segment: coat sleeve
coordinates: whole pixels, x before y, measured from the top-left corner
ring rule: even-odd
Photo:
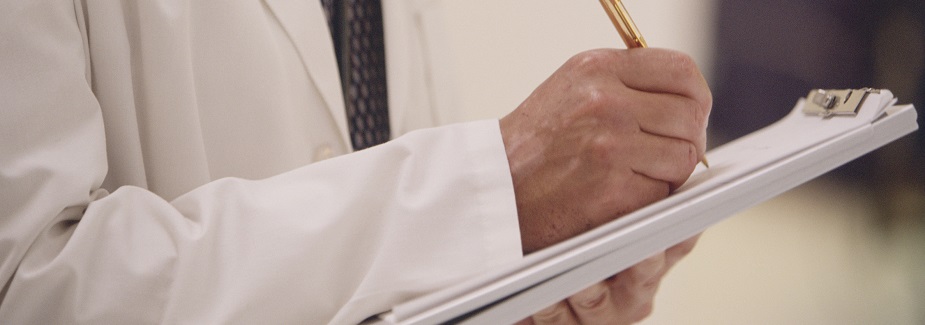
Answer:
[[[37,323],[356,323],[369,316],[389,309],[396,303],[446,286],[469,276],[520,260],[521,252],[513,190],[497,121],[482,121],[415,132],[378,147],[317,163],[264,180],[223,179],[214,181],[168,202],[143,188],[123,187],[110,193],[100,188],[107,171],[104,120],[92,91],[85,45],[72,5],[46,6],[44,1],[6,1],[0,9],[0,260],[0,274],[5,282],[0,305],[0,324]]]

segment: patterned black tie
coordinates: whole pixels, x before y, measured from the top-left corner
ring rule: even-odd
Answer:
[[[337,56],[345,99],[348,123],[352,144],[355,150],[361,150],[388,141],[390,136],[387,96],[383,26],[381,0],[321,0],[330,26]]]

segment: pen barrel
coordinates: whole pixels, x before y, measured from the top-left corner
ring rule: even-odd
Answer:
[[[601,3],[621,37],[627,48],[644,48],[648,46],[632,19],[629,15],[623,4],[620,0],[600,0]]]

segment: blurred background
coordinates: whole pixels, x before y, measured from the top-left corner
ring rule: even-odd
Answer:
[[[655,312],[645,324],[925,324],[925,132],[920,131],[826,175],[724,221],[706,232],[697,249],[668,275],[657,298]],[[918,0],[782,0],[767,2],[740,0],[624,0],[650,46],[677,49],[693,55],[714,91],[715,103],[710,122],[710,146],[716,146],[767,125],[785,115],[811,88],[887,88],[904,102],[918,105],[921,126],[925,94],[925,2]],[[541,82],[572,55],[591,48],[624,47],[597,0],[474,0],[442,2],[447,13],[448,51],[458,79],[460,104],[467,120],[501,117],[517,106]]]

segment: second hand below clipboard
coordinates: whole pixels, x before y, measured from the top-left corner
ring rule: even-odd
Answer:
[[[638,29],[620,0],[599,0],[604,8],[628,49],[635,48],[646,48],[647,44]],[[709,168],[709,163],[704,155],[701,162],[704,166]]]

